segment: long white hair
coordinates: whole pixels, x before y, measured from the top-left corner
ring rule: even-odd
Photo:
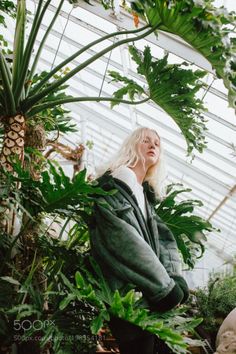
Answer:
[[[165,163],[163,157],[163,148],[161,140],[157,132],[153,129],[145,127],[140,127],[133,131],[124,141],[117,153],[105,165],[98,169],[96,178],[104,174],[107,170],[113,172],[121,166],[134,167],[137,163],[140,158],[139,152],[137,147],[139,142],[144,140],[146,136],[147,132],[152,131],[157,135],[160,140],[160,154],[157,163],[149,168],[143,181],[147,181],[154,190],[157,197],[163,197],[162,184],[166,176]]]

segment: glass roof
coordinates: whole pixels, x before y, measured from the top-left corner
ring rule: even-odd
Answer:
[[[78,124],[79,132],[71,134],[63,138],[66,144],[75,145],[83,141],[92,140],[94,144],[93,148],[86,150],[86,159],[85,163],[91,173],[95,172],[97,166],[102,164],[113,155],[126,135],[136,126],[142,125],[156,128],[163,139],[168,169],[168,182],[180,182],[193,190],[186,197],[202,200],[205,206],[196,210],[199,215],[209,219],[216,228],[220,228],[221,232],[214,232],[209,235],[206,254],[199,264],[199,283],[204,280],[209,270],[232,262],[233,257],[236,253],[236,192],[231,192],[236,184],[236,157],[232,157],[232,150],[229,144],[236,143],[236,121],[234,109],[228,107],[226,92],[222,80],[217,79],[207,60],[180,39],[169,34],[161,33],[157,39],[153,35],[144,40],[135,43],[142,50],[147,44],[151,47],[153,55],[159,58],[163,57],[164,52],[169,52],[169,62],[178,63],[184,60],[192,63],[194,68],[202,68],[210,72],[203,80],[209,86],[198,94],[208,109],[205,113],[208,130],[206,134],[208,145],[202,154],[196,152],[196,158],[192,161],[186,154],[186,143],[176,124],[160,107],[150,102],[134,106],[120,105],[111,110],[108,102],[85,102],[68,104],[72,117]],[[86,44],[112,31],[120,29],[133,27],[133,20],[130,15],[121,11],[117,19],[110,11],[106,11],[95,1],[91,1],[94,7],[80,0],[79,6],[73,8],[65,1],[58,21],[55,24],[46,44],[39,66],[39,70],[48,70]],[[135,66],[132,62],[128,53],[127,46],[123,46],[116,49],[97,60],[70,80],[70,87],[68,92],[74,96],[100,96],[108,97],[121,86],[116,83],[111,83],[107,74],[107,70],[115,70],[135,80],[143,86],[144,80],[135,71]],[[107,45],[112,43],[115,39],[110,39],[92,48],[68,65],[70,69],[89,58]],[[51,5],[42,25],[38,45],[58,4],[56,0]],[[224,1],[218,0],[215,4],[220,5],[224,4],[231,10],[236,10],[236,2],[232,0]],[[9,43],[13,43],[14,28],[13,24],[4,30]],[[28,0],[27,7],[33,14],[35,10],[35,4],[33,0]]]

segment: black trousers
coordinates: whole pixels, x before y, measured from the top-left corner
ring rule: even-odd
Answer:
[[[119,345],[120,354],[171,354],[173,353],[163,341],[159,340],[156,336],[152,335],[149,336],[140,338],[129,342],[123,343]]]
[[[155,336],[151,335],[143,337],[142,337],[129,342],[121,343],[119,346],[120,354],[155,354],[157,353],[156,348],[157,350],[156,345]]]
[[[116,339],[120,350],[120,354],[171,354],[173,353],[168,347],[165,343],[156,336],[146,331],[141,329],[141,328],[126,321],[113,317],[110,322],[109,326],[110,326],[111,331]]]

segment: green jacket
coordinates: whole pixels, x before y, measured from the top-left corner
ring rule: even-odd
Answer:
[[[123,182],[106,173],[98,180],[101,187],[108,191],[114,189],[118,190],[115,194],[102,197],[97,200],[95,204],[93,221],[90,227],[91,250],[94,257],[100,266],[103,272],[105,277],[113,290],[120,289],[128,284],[133,284],[137,290],[142,292],[145,298],[152,309],[160,311],[167,311],[186,299],[188,295],[188,289],[186,283],[180,274],[181,268],[181,262],[176,242],[174,236],[168,228],[156,214],[154,207],[155,199],[151,187],[145,182],[144,187],[147,209],[147,221],[146,221],[130,188]]]

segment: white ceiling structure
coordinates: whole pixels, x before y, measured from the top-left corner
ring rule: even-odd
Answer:
[[[236,158],[232,154],[231,144],[236,142],[236,119],[234,110],[228,107],[226,91],[221,80],[216,78],[209,63],[198,53],[179,38],[165,33],[160,33],[157,40],[153,34],[134,45],[141,49],[146,45],[150,45],[154,57],[161,58],[165,52],[169,52],[169,61],[173,63],[187,61],[195,66],[208,71],[208,75],[203,79],[208,86],[199,94],[208,109],[206,113],[208,131],[206,133],[208,146],[202,154],[196,152],[196,156],[192,163],[186,155],[186,143],[177,125],[163,110],[153,103],[148,102],[141,105],[131,106],[121,104],[111,110],[108,102],[86,102],[67,104],[73,118],[77,123],[79,131],[63,138],[67,144],[71,145],[92,140],[94,144],[93,149],[86,151],[86,163],[90,171],[94,172],[95,168],[110,158],[126,136],[138,125],[156,128],[164,143],[165,153],[168,169],[168,182],[183,183],[184,187],[191,187],[192,193],[186,193],[185,197],[203,200],[204,206],[195,211],[199,215],[210,220],[215,228],[220,228],[222,232],[214,232],[209,235],[206,254],[198,266],[200,283],[205,280],[210,269],[220,269],[224,263],[232,262],[236,249]],[[116,17],[109,11],[105,11],[98,2],[91,0],[92,6],[83,1],[79,1],[79,6],[74,8],[66,2],[63,6],[60,17],[54,26],[42,54],[39,66],[39,70],[48,70],[83,46],[105,35],[118,29],[133,29],[133,18],[118,7]],[[143,79],[136,73],[134,64],[129,57],[127,46],[121,46],[97,60],[69,81],[70,87],[68,92],[74,96],[96,96],[109,97],[120,85],[113,83],[109,83],[110,79],[106,74],[108,70],[115,70],[128,77],[134,79],[139,83],[144,84]],[[115,40],[113,38],[88,50],[69,65],[70,69],[87,59]],[[41,28],[40,37],[44,34],[49,22],[58,6],[58,0],[54,0],[51,5]],[[225,4],[231,10],[236,10],[236,4],[234,0],[216,1],[217,5]],[[5,33],[9,42],[13,42],[14,25],[12,24]],[[26,5],[33,14],[37,1],[29,0]]]

